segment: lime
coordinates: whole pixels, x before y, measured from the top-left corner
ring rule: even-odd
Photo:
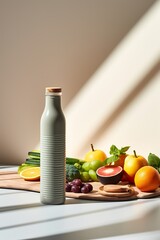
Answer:
[[[98,180],[95,170],[91,169],[89,171],[89,175],[92,181],[98,181]]]

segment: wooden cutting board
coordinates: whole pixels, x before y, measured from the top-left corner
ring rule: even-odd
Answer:
[[[66,192],[66,197],[90,200],[109,201],[121,201],[132,200],[148,198],[156,197],[160,197],[160,188],[153,192],[142,192],[139,190],[134,186],[133,185],[134,193],[130,196],[125,197],[109,196],[105,196],[100,194],[98,190],[101,185],[102,187],[102,184],[98,182],[92,182],[93,187],[93,191],[87,194],[79,193]],[[26,181],[21,178],[15,171],[0,171],[0,188],[16,189],[21,190],[25,190],[29,191],[40,192],[40,182],[38,181]]]

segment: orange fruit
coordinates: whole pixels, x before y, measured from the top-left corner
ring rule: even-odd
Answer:
[[[133,182],[134,182],[134,177],[136,173],[141,167],[149,165],[148,164],[148,162],[144,157],[135,155],[128,155],[125,159],[124,165],[124,169],[126,177],[127,177],[128,181]]]
[[[21,172],[20,171],[20,176],[25,180],[33,181],[41,179],[40,178],[40,167],[33,167],[25,169]]]
[[[124,165],[125,159],[127,156],[127,154],[122,154],[118,157],[120,158],[112,164],[116,166],[121,166],[123,169]]]
[[[104,162],[104,159],[105,161],[107,157],[105,153],[106,152],[104,152],[101,150],[96,150],[94,149],[92,143],[91,146],[92,150],[88,152],[85,156],[84,160],[86,161],[90,161],[89,162],[93,160],[98,160],[102,162]]]
[[[154,167],[150,166],[144,166],[137,171],[135,175],[135,179],[134,179],[136,187],[140,189],[140,190],[145,192],[152,191],[156,190],[159,186],[160,184],[160,176],[158,172]]]

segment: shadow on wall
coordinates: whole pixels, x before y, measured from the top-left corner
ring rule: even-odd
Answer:
[[[104,119],[103,123],[99,127],[95,133],[88,139],[86,140],[85,145],[80,147],[80,151],[85,152],[86,150],[86,146],[90,146],[91,140],[92,139],[97,139],[105,132],[107,135],[107,130],[109,130],[109,129],[114,122],[125,110],[125,109],[129,107],[132,102],[142,93],[149,84],[155,80],[155,78],[154,78],[156,75],[160,70],[160,61],[158,61],[152,68],[144,77],[144,78],[140,80],[136,86],[128,92],[123,100],[122,98],[122,102],[119,102],[119,103],[110,115]]]
[[[106,138],[108,138],[108,131],[113,133],[114,137],[110,135],[110,142],[115,141],[119,136],[120,145],[123,140],[126,127],[122,122],[118,121],[117,132],[113,128],[114,123],[119,120],[120,116],[126,114],[125,110],[131,109],[130,116],[136,110],[142,119],[143,106],[147,108],[145,100],[139,109],[137,105],[136,101],[141,95],[144,99],[144,91],[146,95],[150,82],[151,89],[155,82],[153,79],[158,71],[159,67],[160,45],[159,46],[160,36],[157,32],[160,21],[160,2],[157,2],[150,10],[136,25],[111,54],[100,68],[85,85],[66,110],[66,114],[68,121],[67,130],[67,153],[71,156],[83,157],[88,150],[91,143],[97,143],[101,141],[100,148],[106,147]],[[129,115],[126,115],[125,122],[126,126],[129,123],[132,128],[128,129],[130,133],[125,135],[125,141],[131,140],[132,143],[137,144],[137,140],[134,136],[136,131],[135,126],[145,127],[143,123],[139,121],[139,118],[131,119]],[[151,129],[153,124],[155,124],[155,118],[150,123],[149,118],[144,120],[147,131]],[[144,142],[146,142],[145,135],[145,131],[140,131],[143,137],[140,146]],[[152,106],[150,110],[150,116],[156,114],[155,110]],[[122,124],[123,126],[123,131],[119,131]],[[155,141],[155,145],[159,147],[157,142]],[[156,98],[150,100],[150,101],[157,100]],[[130,135],[132,135],[132,139],[129,139]],[[151,138],[153,133],[152,132],[150,136]]]
[[[93,73],[115,48],[147,10],[151,8],[155,1],[151,0],[131,1],[126,0],[114,1],[101,1],[101,4],[97,1],[92,0],[75,2],[74,0],[67,1],[47,1],[6,1],[0,2],[0,16],[2,20],[0,24],[2,35],[0,46],[2,49],[2,67],[0,73],[0,79],[2,79],[0,94],[1,98],[0,105],[1,113],[0,136],[0,164],[17,164],[24,161],[27,156],[27,152],[35,147],[39,140],[39,123],[44,105],[44,89],[46,86],[61,85],[64,90],[63,101],[63,105],[67,112],[68,107],[75,99],[89,78]],[[82,147],[86,140],[89,141],[89,137],[84,139],[80,137],[83,143],[79,145],[78,136],[71,138],[71,142],[72,150],[76,138],[77,144],[76,153],[78,148]],[[82,125],[70,114],[72,127],[76,122],[79,127],[77,134],[85,130]],[[84,124],[90,119],[85,120],[85,114],[82,120]],[[81,115],[80,108],[77,116]],[[70,132],[75,130],[71,128]]]

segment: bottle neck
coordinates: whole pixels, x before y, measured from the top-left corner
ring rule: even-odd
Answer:
[[[56,109],[60,109],[61,107],[61,95],[46,95],[45,98],[45,106],[48,107],[53,107],[53,105]]]

